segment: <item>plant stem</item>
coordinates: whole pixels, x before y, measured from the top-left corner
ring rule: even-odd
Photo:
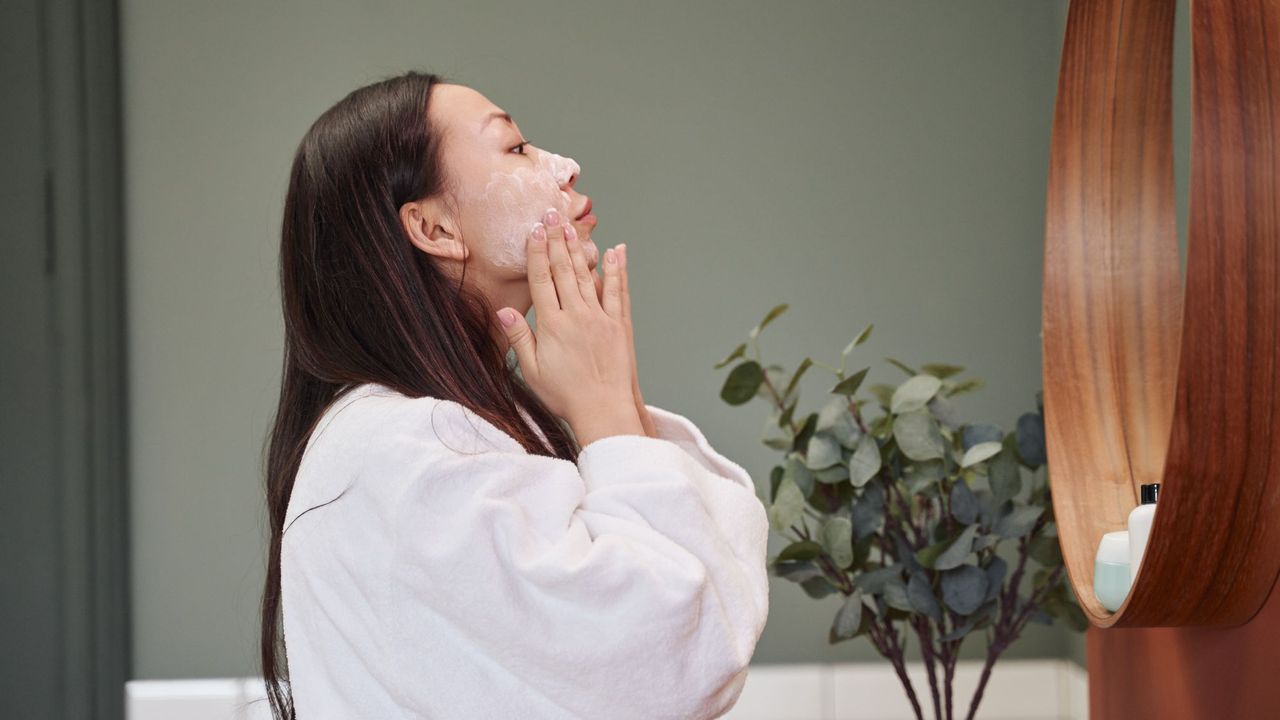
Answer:
[[[944,678],[945,696],[946,716],[947,720],[953,720],[954,716],[953,709],[953,688],[956,664],[958,659],[959,651],[958,641],[955,646],[949,649]]]
[[[881,639],[881,645],[887,648],[888,652],[882,650],[881,654],[890,660],[901,682],[911,704],[917,720],[924,720],[923,713],[912,683],[906,671],[903,648],[898,644],[897,633],[893,630],[891,621],[886,620],[884,629],[880,629]],[[878,623],[872,623],[873,629]]]
[[[812,364],[831,371],[836,374],[839,379],[843,379],[843,372],[842,370],[810,358]]]
[[[936,672],[936,660],[931,628],[927,617],[917,616],[913,618],[913,625],[919,639],[926,670],[928,676],[935,715],[935,720],[942,720],[942,711]]]
[[[974,720],[975,715],[991,673],[994,664],[1004,648],[993,643],[989,646],[980,679],[972,698],[966,720]]]
[[[1017,591],[1029,552],[1029,545],[1024,537],[1020,539],[1018,564],[1014,574],[1010,579],[1009,586],[1001,596],[1001,606],[1000,619],[994,624],[982,673],[970,704],[967,720],[973,720],[995,663],[1001,654],[1020,636],[1031,613],[1035,611],[1043,600],[1042,594],[1051,590],[1061,576],[1064,566],[1056,566],[1041,589],[1033,593],[1029,600],[1015,615],[1013,611],[1017,596]]]
[[[954,661],[953,654],[958,648],[954,646],[952,641],[945,641],[940,639],[938,651],[943,673],[944,709],[943,717],[947,720],[952,720],[953,716],[952,707],[952,690],[954,670]],[[943,621],[939,623],[939,631],[944,635],[949,631],[946,625],[947,612],[943,610]]]
[[[896,502],[908,521],[913,520],[912,508],[905,495],[897,491],[896,483],[891,478],[885,478],[885,483],[888,502]],[[907,539],[913,550],[917,550],[927,545],[922,528],[920,524],[907,522],[915,537],[915,543],[910,543],[910,538],[903,528],[902,536]],[[891,522],[901,530],[903,526],[890,513],[885,512],[886,524]]]

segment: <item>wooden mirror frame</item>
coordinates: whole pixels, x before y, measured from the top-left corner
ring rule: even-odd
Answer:
[[[1250,620],[1266,599],[1280,571],[1280,166],[1280,0],[1191,0],[1192,98],[1190,193],[1185,303],[1175,214],[1170,97],[1175,0],[1071,0],[1064,39],[1051,146],[1043,274],[1042,335],[1045,422],[1054,509],[1066,565],[1078,602],[1097,627],[1235,626]],[[1162,483],[1146,554],[1125,603],[1111,614],[1092,592],[1096,549],[1104,532],[1124,529],[1142,483]]]

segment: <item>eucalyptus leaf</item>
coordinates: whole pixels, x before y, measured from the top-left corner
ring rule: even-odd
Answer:
[[[832,388],[831,393],[850,396],[856,393],[868,372],[870,368],[863,368],[863,369],[840,381]]]
[[[872,332],[873,324],[870,324],[860,332],[846,347],[842,352],[842,357],[848,355],[854,348],[867,340]]]
[[[921,374],[904,381],[895,391],[891,399],[890,408],[891,412],[899,414],[923,409],[929,401],[938,391],[941,387],[941,379],[931,375]]]
[[[814,432],[817,418],[817,413],[809,413],[801,425],[794,438],[793,449],[798,452],[803,450],[807,450],[808,443]]]
[[[797,487],[801,493],[802,499],[810,496],[813,490],[815,480],[811,471],[800,456],[793,454],[789,454],[786,459],[784,479],[790,479]]]
[[[825,484],[838,484],[849,478],[849,470],[847,466],[841,463],[831,466],[831,467],[813,471],[813,475],[817,482]]]
[[[989,548],[997,544],[1001,539],[998,535],[990,534],[979,535],[975,542],[973,549],[976,552]]]
[[[743,356],[747,348],[747,343],[742,343],[729,355],[714,366],[714,369],[720,369],[727,365],[734,360]]]
[[[837,439],[825,432],[816,431],[811,437],[808,444],[805,463],[809,468],[814,470],[828,467],[840,463],[843,459],[841,447]]]
[[[808,596],[814,599],[820,599],[839,591],[838,589],[829,579],[823,576],[808,579],[800,583],[801,587]]]
[[[773,450],[783,451],[789,450],[792,446],[793,442],[790,438],[772,437],[763,439],[762,443]]]
[[[836,438],[843,445],[848,445],[860,435],[860,431],[850,411],[848,398],[844,396],[837,396],[830,399],[820,411],[815,427],[815,432],[825,432]]]
[[[895,531],[893,539],[896,549],[896,557],[900,558],[900,562],[908,573],[916,571],[922,567],[916,558],[913,549],[908,541],[901,533]]]
[[[925,495],[930,488],[937,482],[929,476],[913,472],[908,472],[903,476],[904,484],[905,494],[910,496]]]
[[[776,500],[768,509],[768,515],[771,527],[774,531],[782,533],[798,522],[802,516],[805,502],[804,496],[792,478],[784,476],[779,486]]]
[[[822,527],[820,531],[820,540],[823,547],[840,569],[848,569],[853,562],[852,529],[851,521],[846,517],[836,516],[829,519]]]
[[[995,608],[995,603],[984,603],[978,610],[964,619],[962,623],[946,634],[940,637],[940,641],[947,642],[961,639],[977,628],[985,626]]]
[[[859,499],[854,502],[851,508],[851,519],[855,539],[860,540],[869,537],[878,530],[884,518],[885,502],[884,490],[878,482],[867,486]]]
[[[979,523],[986,527],[990,527],[995,521],[996,509],[996,505],[992,491],[984,489],[978,489],[974,493],[979,505]]]
[[[789,560],[775,563],[773,567],[773,575],[796,583],[800,583],[815,577],[823,576],[822,570],[813,562],[808,560]]]
[[[975,378],[964,382],[958,383],[952,388],[948,394],[953,397],[956,395],[982,388],[986,384],[980,379]]]
[[[902,472],[902,479],[905,485],[905,491],[907,495],[927,495],[931,497],[937,497],[936,486],[945,475],[945,465],[942,459],[914,462]]]
[[[769,311],[761,322],[749,332],[749,337],[754,340],[759,334],[770,322],[788,309],[789,305],[785,303],[776,306]]]
[[[1038,413],[1029,412],[1023,414],[1018,420],[1016,427],[1017,445],[1019,455],[1027,465],[1036,468],[1047,462],[1045,439],[1045,432],[1043,416]]]
[[[1002,450],[1002,443],[992,441],[980,443],[969,448],[965,452],[961,461],[961,467],[967,468],[976,464],[984,461],[994,456]]]
[[[900,450],[911,460],[926,460],[944,457],[944,441],[936,422],[927,412],[917,410],[897,415],[893,422],[893,434]]]
[[[940,393],[929,400],[926,406],[930,413],[943,425],[953,432],[957,431],[962,427],[962,423],[954,406],[945,396]]]
[[[933,567],[938,570],[946,570],[962,565],[972,552],[973,541],[979,528],[977,525],[968,525],[951,545],[937,557]]]
[[[923,571],[916,571],[911,574],[907,584],[907,592],[908,598],[914,610],[928,616],[936,622],[942,622],[942,613],[928,579]]]
[[[941,363],[929,363],[921,366],[922,372],[932,375],[941,379],[946,379],[963,371],[965,367]]]
[[[1023,536],[1029,533],[1037,520],[1043,512],[1043,507],[1019,505],[1014,507],[1007,513],[998,519],[993,530],[999,535],[1006,538],[1015,538]]]
[[[870,387],[870,391],[876,398],[879,404],[887,410],[890,407],[892,395],[895,391],[895,387],[881,384],[877,384]]]
[[[743,405],[755,397],[765,377],[763,368],[753,360],[747,360],[734,367],[727,378],[721,392],[721,398],[730,405]]]
[[[976,619],[967,619],[937,639],[941,642],[950,642],[961,639],[966,636],[973,630],[976,623]]]
[[[1005,439],[1003,449],[988,466],[988,476],[992,491],[994,501],[997,506],[1014,497],[1021,491],[1021,471],[1015,455],[1016,450],[1012,432]]]
[[[988,588],[987,576],[981,569],[973,565],[962,565],[941,573],[942,598],[945,605],[961,615],[969,615],[978,609],[984,601]]]
[[[873,435],[867,434],[861,437],[849,461],[850,482],[855,487],[862,487],[881,470],[882,462],[879,445]]]
[[[898,565],[891,565],[886,567],[861,572],[854,577],[853,583],[867,594],[878,595],[883,593],[886,584],[893,579],[901,580],[902,566]]]
[[[961,441],[963,450],[966,451],[975,445],[986,442],[1003,442],[1004,432],[1000,427],[992,424],[966,424],[961,431]]]
[[[959,479],[953,484],[950,494],[950,510],[953,517],[962,524],[970,525],[977,522],[980,509],[977,498],[968,485],[963,479]]]
[[[896,577],[888,580],[884,586],[884,599],[886,604],[891,607],[907,611],[911,611],[914,609],[907,594],[906,585],[902,579]]]
[[[885,361],[895,366],[910,376],[914,376],[919,374],[918,372],[897,359],[890,357],[884,357]]]
[[[794,560],[811,560],[820,557],[824,550],[820,543],[810,540],[801,540],[789,544],[781,551],[775,559],[775,562]]]
[[[838,640],[851,638],[857,635],[862,625],[863,607],[863,600],[861,590],[855,589],[853,593],[847,596],[835,616],[831,632],[831,636]]]
[[[863,567],[867,562],[875,538],[869,535],[853,543],[853,561],[850,568],[856,569]]]
[[[988,582],[988,591],[986,597],[988,601],[998,596],[1007,573],[1008,566],[1006,561],[1002,558],[998,556],[993,556],[985,571]]]
[[[1032,540],[1029,545],[1029,556],[1043,566],[1055,566],[1061,564],[1063,559],[1058,535],[1040,535]]]
[[[776,465],[771,469],[770,476],[770,486],[769,503],[771,504],[776,501],[778,487],[785,472],[785,468],[780,465]]]
[[[807,370],[814,364],[810,358],[806,357],[793,374],[783,393],[784,401],[791,398],[800,379]]]

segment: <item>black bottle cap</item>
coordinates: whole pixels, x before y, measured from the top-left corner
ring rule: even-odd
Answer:
[[[1157,502],[1157,499],[1160,483],[1151,483],[1140,485],[1140,498],[1141,504],[1153,504]]]

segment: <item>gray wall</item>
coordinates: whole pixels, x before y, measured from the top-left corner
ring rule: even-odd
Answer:
[[[877,330],[849,363],[874,366],[868,382],[898,382],[903,376],[880,358],[960,363],[988,382],[986,390],[956,400],[965,417],[1009,426],[1034,403],[1040,382],[1039,307],[1045,182],[1063,3],[1057,0],[621,3],[281,2],[126,2],[122,8],[132,418],[132,521],[135,677],[229,676],[255,673],[257,609],[264,563],[261,452],[277,389],[282,332],[275,272],[281,207],[291,152],[314,117],[358,85],[413,67],[441,72],[478,89],[515,116],[530,139],[582,163],[581,190],[595,198],[600,246],[629,242],[639,359],[646,400],[695,418],[716,446],[754,472],[762,486],[777,455],[757,442],[768,413],[762,401],[733,409],[717,398],[724,372],[711,369],[773,305],[787,301],[792,308],[761,336],[765,359],[792,367],[806,355],[834,364],[851,336],[871,321]],[[755,662],[876,659],[864,640],[827,647],[826,634],[838,600],[812,601],[786,581],[774,581],[771,616]],[[1068,631],[1034,626],[1006,657],[1059,656],[1069,651]],[[803,387],[806,398],[817,401],[830,381],[815,367]]]

